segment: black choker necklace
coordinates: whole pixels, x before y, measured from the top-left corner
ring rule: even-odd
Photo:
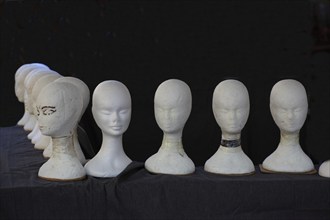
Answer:
[[[221,146],[231,148],[239,147],[241,145],[241,141],[240,139],[234,140],[226,140],[222,139],[221,142]]]

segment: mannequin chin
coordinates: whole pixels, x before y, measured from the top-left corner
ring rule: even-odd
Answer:
[[[192,160],[187,155],[184,150],[181,138],[183,129],[186,122],[189,117],[191,111],[192,101],[191,92],[189,86],[181,80],[171,79],[162,83],[157,89],[154,100],[154,106],[155,116],[158,126],[163,130],[163,139],[162,144],[158,152],[147,159],[145,163],[145,167],[149,172],[154,173],[181,175],[192,174],[195,170],[195,166]]]
[[[225,80],[218,84],[213,93],[213,103],[212,105],[215,118],[222,131],[221,144],[218,150],[211,158],[206,161],[204,168],[205,171],[218,174],[231,175],[245,175],[254,173],[255,170],[254,165],[250,159],[242,150],[240,141],[241,131],[245,125],[248,118],[250,105],[248,92],[245,86],[240,82],[236,80]]]
[[[42,89],[37,99],[36,104],[37,108],[36,111],[38,119],[40,132],[44,135],[52,137],[53,152],[49,160],[40,167],[38,175],[41,178],[49,180],[62,181],[80,180],[86,177],[86,172],[78,159],[74,150],[73,141],[73,130],[77,125],[83,106],[83,101],[78,88],[70,83],[62,82],[52,82]]]
[[[93,95],[93,100],[92,113],[97,124],[102,131],[103,139],[101,147],[98,153],[91,160],[86,163],[85,168],[88,175],[99,177],[114,177],[121,173],[132,161],[125,153],[123,148],[122,139],[123,134],[128,128],[131,117],[131,97],[129,91],[125,85],[120,82],[113,80],[109,80],[101,83],[95,88]]]
[[[262,168],[273,172],[304,173],[307,173],[315,170],[312,160],[303,152],[299,143],[299,133],[306,119],[308,108],[307,96],[305,89],[301,83],[295,80],[289,79],[282,80],[275,84],[271,91],[270,100],[270,108],[272,116],[277,126],[279,127],[281,134],[280,142],[276,150],[263,161]]]

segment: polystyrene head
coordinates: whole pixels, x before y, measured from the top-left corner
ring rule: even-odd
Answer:
[[[15,93],[17,97],[20,102],[24,102],[24,93],[25,89],[24,84],[25,79],[30,72],[34,69],[40,68],[49,69],[46,65],[39,63],[32,63],[30,64],[25,64],[19,67],[16,72],[15,75]]]
[[[247,121],[249,114],[250,105],[249,102],[249,95],[247,89],[244,84],[237,80],[226,80],[219,83],[215,89],[213,95],[213,103],[212,105],[215,118],[223,133],[224,132],[234,134],[240,133]]]
[[[290,79],[286,79],[278,82],[273,86],[270,96],[270,107],[271,113],[275,122],[280,129],[281,130],[287,132],[299,132],[304,123],[306,119],[308,108],[308,104],[306,91],[304,87],[301,83],[296,80]]]
[[[165,132],[170,133],[177,132],[182,130],[190,114],[192,106],[192,97],[190,89],[188,85],[184,82],[180,80],[176,79],[169,79],[160,84],[156,91],[154,99],[154,106],[155,116],[158,126]]]
[[[96,87],[93,93],[93,99],[92,110],[94,118],[97,124],[100,128],[104,134],[115,136],[122,135],[127,129],[129,125],[131,117],[131,97],[129,91],[126,86],[122,83],[118,81],[113,80],[109,80],[101,83]]]

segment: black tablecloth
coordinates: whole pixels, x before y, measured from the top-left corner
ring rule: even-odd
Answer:
[[[73,182],[51,182],[37,178],[38,169],[45,161],[41,151],[35,150],[26,137],[27,133],[19,126],[0,128],[0,220],[11,219],[277,219],[330,219],[330,179],[315,175],[262,174],[256,166],[257,171],[255,175],[241,177],[225,176],[206,173],[202,167],[198,167],[193,175],[179,176],[150,174],[144,168],[143,163],[133,161],[117,178],[99,178],[89,177],[85,180]]]

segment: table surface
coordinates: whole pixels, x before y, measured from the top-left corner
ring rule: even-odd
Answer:
[[[35,150],[32,145],[26,137],[27,132],[18,126],[0,128],[0,219],[325,219],[330,220],[330,179],[321,177],[317,175],[269,174],[261,173],[257,165],[255,175],[245,176],[230,176],[218,175],[205,172],[202,167],[197,167],[194,174],[182,176],[152,174],[146,171],[142,162],[134,161],[118,176],[114,178],[97,178],[89,176],[84,181],[53,182],[37,178],[38,168],[46,161],[42,156],[42,151]]]

